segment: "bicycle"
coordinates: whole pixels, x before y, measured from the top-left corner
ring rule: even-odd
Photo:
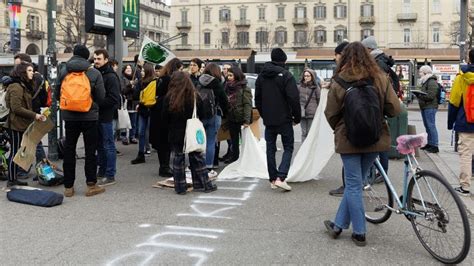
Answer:
[[[383,178],[383,182],[376,182],[374,171],[364,180],[363,195],[366,221],[375,224],[379,224],[388,220],[392,213],[403,214],[411,223],[417,237],[423,246],[431,255],[442,263],[453,264],[462,262],[469,253],[471,239],[469,222],[466,210],[461,200],[449,183],[439,174],[421,168],[414,155],[415,149],[426,145],[426,133],[418,135],[404,135],[397,138],[399,152],[406,155],[403,185],[403,194],[399,196],[390,179],[383,169],[378,158],[375,162],[376,169]],[[395,201],[397,206],[393,207]]]

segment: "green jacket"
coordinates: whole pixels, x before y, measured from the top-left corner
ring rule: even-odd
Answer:
[[[32,109],[32,91],[29,91],[23,83],[16,82],[9,85],[7,89],[7,93],[5,101],[10,110],[6,125],[9,128],[16,131],[24,132],[30,124],[35,120],[36,114]]]
[[[419,95],[418,98],[419,106],[421,110],[426,109],[433,108],[437,109],[438,107],[438,85],[436,76],[432,75],[434,76],[429,77],[427,81],[426,82],[422,84],[421,91],[422,91],[428,94],[426,95]]]
[[[249,87],[246,86],[242,89],[238,90],[236,97],[235,105],[229,104],[229,111],[227,117],[229,121],[234,123],[251,124],[252,116],[252,93]]]

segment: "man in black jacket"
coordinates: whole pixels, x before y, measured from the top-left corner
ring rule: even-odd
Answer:
[[[265,63],[264,68],[256,80],[255,101],[256,106],[263,120],[265,127],[265,131],[267,166],[272,189],[280,188],[290,192],[291,188],[285,181],[290,166],[294,145],[294,135],[293,126],[299,123],[301,119],[301,113],[299,101],[299,92],[297,88],[295,79],[289,71],[284,68],[287,57],[284,51],[279,48],[274,48],[271,53],[271,62]],[[284,151],[280,165],[277,170],[275,157],[276,149],[276,140],[278,135],[281,135]]]
[[[109,53],[104,49],[99,49],[94,52],[94,66],[102,74],[105,90],[105,98],[99,106],[99,134],[100,134],[98,146],[98,168],[99,186],[105,186],[115,184],[116,166],[116,150],[114,138],[114,126],[113,119],[120,105],[120,79],[109,63]]]

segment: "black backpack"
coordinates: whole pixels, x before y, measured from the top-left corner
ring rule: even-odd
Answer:
[[[202,101],[203,111],[202,117],[198,117],[202,120],[203,119],[209,119],[213,117],[216,113],[217,109],[216,104],[215,97],[213,89],[206,87],[204,87],[199,84],[197,87],[197,90],[199,94]]]
[[[362,80],[351,83],[348,83],[337,76],[333,79],[347,91],[344,97],[344,105],[343,116],[349,142],[356,147],[366,147],[374,144],[379,141],[382,131],[382,111],[380,105],[380,101],[376,89],[373,85],[372,81]]]
[[[388,74],[389,77],[392,84],[393,89],[394,89],[396,94],[398,95],[400,91],[400,80],[397,74],[393,71],[392,66],[393,66],[395,62],[391,55],[390,57],[384,53],[383,53],[374,58],[376,59],[375,60],[379,66],[384,72]]]

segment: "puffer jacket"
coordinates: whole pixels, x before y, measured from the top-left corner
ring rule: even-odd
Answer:
[[[321,89],[317,81],[315,73],[311,69],[306,69],[313,77],[313,82],[310,84],[300,83],[298,86],[300,97],[300,102],[301,110],[305,109],[304,110],[304,116],[301,118],[314,118],[317,108],[319,104],[320,100]]]
[[[235,123],[244,124],[251,124],[252,116],[252,93],[250,88],[246,84],[246,82],[242,84],[236,85],[240,87],[232,94],[227,90],[231,83],[227,82],[226,85],[226,92],[229,98],[229,104],[228,121]]]
[[[30,124],[35,120],[36,114],[33,110],[32,104],[33,88],[28,86],[20,80],[13,78],[12,82],[7,88],[7,93],[5,101],[10,110],[6,123],[6,127],[16,131],[24,132]]]
[[[467,123],[465,108],[464,103],[466,102],[467,86],[474,84],[474,63],[465,67],[456,77],[450,92],[448,111],[448,123],[447,127],[449,130],[453,129],[457,132],[472,133],[474,132],[474,123]]]
[[[420,109],[426,109],[433,108],[437,109],[438,107],[438,97],[437,99],[438,92],[438,88],[437,77],[433,75],[430,77],[422,84],[421,91],[422,91],[428,94],[424,95],[419,95],[417,96],[419,104]]]
[[[391,143],[389,128],[385,120],[380,122],[383,123],[382,133],[378,142],[370,146],[361,148],[353,146],[346,137],[347,133],[343,117],[344,109],[344,99],[346,91],[343,87],[336,82],[332,80],[327,100],[327,105],[325,110],[325,114],[328,122],[334,132],[335,149],[337,153],[346,154],[380,152],[389,150]],[[383,114],[389,117],[396,117],[401,111],[400,103],[388,79],[386,79],[380,88],[376,87],[380,102],[380,109],[383,110]],[[339,74],[340,78],[349,83],[362,79],[365,77],[357,76],[353,76],[345,72]]]

